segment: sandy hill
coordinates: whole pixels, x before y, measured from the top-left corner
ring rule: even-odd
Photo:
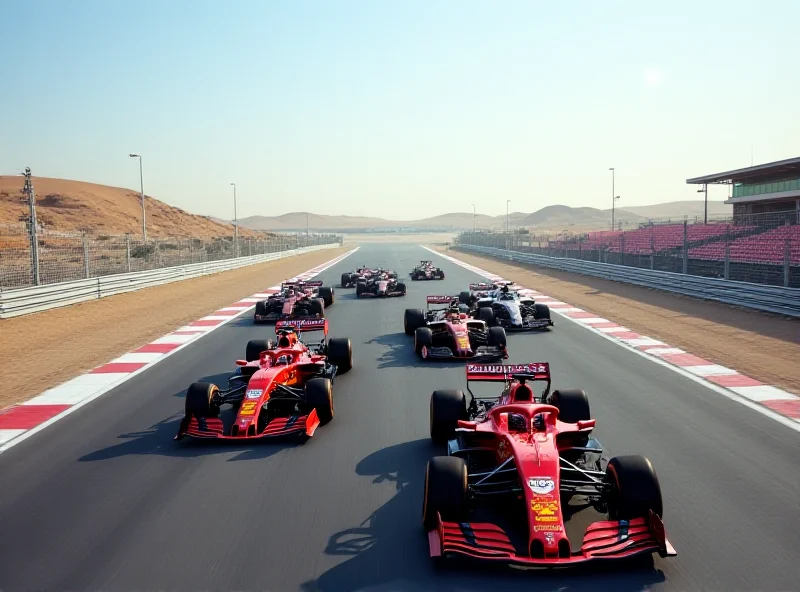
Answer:
[[[65,231],[85,231],[95,234],[141,234],[141,213],[140,196],[138,192],[127,189],[69,180],[34,177],[33,182],[36,193],[37,217],[46,228]],[[192,236],[202,238],[229,236],[233,234],[233,225],[190,213],[178,208],[170,206],[150,196],[146,196],[146,209],[148,237],[182,237]],[[18,222],[28,209],[22,191],[24,180],[22,176],[0,176],[0,223]]]
[[[645,218],[673,218],[682,219],[685,215],[692,219],[696,216],[703,216],[704,210],[704,202],[701,200],[692,200],[688,201],[677,201],[645,206],[639,206],[625,207],[624,210]],[[709,216],[713,216],[732,215],[732,204],[724,204],[722,201],[708,201],[708,212]]]

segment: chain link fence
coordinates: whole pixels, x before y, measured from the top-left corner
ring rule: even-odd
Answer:
[[[0,224],[0,288],[9,289],[124,273],[165,268],[174,266],[215,261],[277,252],[310,246],[341,243],[342,236],[330,234],[266,234],[255,237],[239,237],[237,245],[232,237],[211,239],[189,238],[150,239],[145,243],[139,238],[129,235],[91,235],[73,232],[62,232],[39,228],[36,232],[35,244],[27,224]]]
[[[565,231],[553,236],[536,236],[523,228],[510,233],[490,232],[465,232],[458,235],[457,243],[504,249],[556,257],[608,263],[641,268],[785,287],[800,287],[800,224],[795,216],[769,214],[742,218],[693,223],[689,221],[651,220],[632,229],[571,234]]]

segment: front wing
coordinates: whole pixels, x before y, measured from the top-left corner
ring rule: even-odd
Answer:
[[[598,521],[587,527],[580,551],[571,553],[569,557],[531,557],[519,554],[506,533],[499,526],[489,523],[460,523],[442,522],[439,515],[435,528],[427,532],[431,558],[441,558],[456,555],[498,563],[534,567],[561,567],[596,561],[621,560],[645,554],[657,553],[662,557],[674,556],[678,554],[666,538],[663,521],[651,512],[649,517],[623,521]]]
[[[396,297],[405,296],[406,292],[397,290],[393,291],[388,291],[384,294],[380,294],[371,292],[363,292],[357,296],[360,298],[381,298]]]
[[[524,331],[544,329],[554,325],[553,321],[550,319],[524,319],[520,325],[515,325],[507,321],[498,323],[507,331]]]
[[[472,355],[460,355],[455,352],[449,347],[443,346],[439,347],[427,347],[423,348],[422,354],[423,359],[430,360],[485,360],[490,361],[508,358],[508,354],[506,349],[495,346],[480,346],[474,351]]]
[[[197,418],[193,416],[185,416],[181,421],[178,432],[174,439],[179,440],[185,437],[204,439],[236,441],[251,440],[285,436],[304,433],[308,437],[313,436],[320,423],[316,410],[312,410],[310,414],[276,418],[269,422],[261,433],[243,433],[236,435],[225,434],[222,420],[218,418]]]

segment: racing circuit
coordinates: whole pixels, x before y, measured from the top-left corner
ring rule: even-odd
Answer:
[[[404,308],[424,307],[427,294],[456,294],[484,278],[418,246],[371,243],[323,272],[318,278],[336,287],[336,304],[326,311],[332,337],[350,337],[353,346],[354,368],[335,380],[335,419],[302,446],[294,440],[218,445],[206,442],[172,441],[183,413],[185,389],[196,379],[224,384],[249,339],[271,338],[272,326],[254,326],[251,311],[222,326],[53,425],[0,455],[0,549],[0,590],[238,589],[331,591],[352,590],[486,590],[518,585],[531,590],[567,589],[788,590],[798,587],[799,476],[797,432],[661,365],[633,353],[571,322],[558,320],[549,332],[508,334],[509,363],[550,362],[554,388],[585,388],[597,423],[594,433],[609,456],[641,453],[652,461],[662,485],[666,531],[679,556],[636,569],[620,568],[532,573],[518,570],[433,569],[420,519],[425,462],[444,451],[429,443],[429,397],[435,388],[464,388],[464,362],[422,362],[402,328]],[[340,276],[361,263],[393,268],[403,275],[428,257],[447,274],[442,282],[408,282],[405,298],[357,300],[353,289],[338,289]],[[575,547],[587,524],[599,518],[591,509],[575,515],[566,526]]]

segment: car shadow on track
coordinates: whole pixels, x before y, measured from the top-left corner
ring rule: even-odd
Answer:
[[[456,367],[465,365],[463,361],[450,361],[446,360],[424,361],[414,352],[414,336],[408,336],[402,332],[378,336],[366,342],[366,344],[383,346],[384,350],[377,356],[378,369],[401,367],[430,367],[434,366],[445,367]]]
[[[357,526],[335,533],[330,537],[325,550],[326,554],[348,558],[314,580],[303,583],[302,589],[307,592],[362,590],[431,590],[458,591],[499,589],[505,586],[525,586],[525,590],[642,590],[665,580],[663,573],[650,567],[645,569],[597,569],[574,571],[519,570],[503,566],[489,567],[472,563],[457,562],[441,570],[435,569],[428,555],[427,539],[421,525],[421,512],[425,466],[428,458],[440,452],[427,438],[388,447],[371,454],[359,462],[356,468],[357,475],[373,477],[373,483],[394,482],[397,494]]]
[[[237,441],[202,441],[190,438],[185,438],[179,441],[173,440],[184,412],[179,409],[174,415],[140,431],[120,434],[118,438],[121,442],[90,453],[80,458],[80,462],[94,462],[132,455],[157,455],[182,458],[235,453],[228,461],[262,460],[289,448],[303,445],[307,441],[303,435],[292,435],[282,438],[259,440],[245,442]],[[198,381],[211,382],[223,386],[227,384],[228,373],[203,377]],[[232,419],[235,412],[231,409],[225,408],[221,413]],[[185,389],[174,394],[174,397],[184,398],[186,393]]]

